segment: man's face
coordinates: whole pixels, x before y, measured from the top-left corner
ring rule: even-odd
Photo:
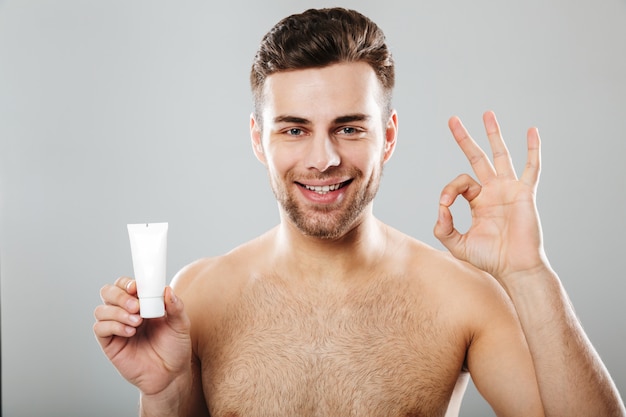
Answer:
[[[394,112],[384,124],[381,103],[381,86],[370,66],[364,63],[343,63],[321,68],[289,71],[272,74],[266,81],[264,89],[263,132],[259,131],[257,122],[252,118],[251,131],[255,154],[267,167],[272,189],[280,205],[281,215],[307,235],[323,238],[339,238],[358,224],[365,214],[371,212],[372,201],[377,192],[384,164],[392,154],[397,131],[397,118]]]

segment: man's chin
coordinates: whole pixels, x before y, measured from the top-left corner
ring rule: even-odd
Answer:
[[[337,228],[329,228],[327,224],[323,227],[318,226],[306,225],[296,223],[296,226],[301,233],[307,236],[320,239],[329,240],[335,239],[339,237],[343,234],[343,231]]]
[[[317,219],[312,216],[306,216],[306,215],[295,219],[291,219],[299,231],[305,235],[310,237],[327,240],[333,240],[341,238],[350,231],[355,219],[351,218],[338,218],[327,215],[317,216]]]

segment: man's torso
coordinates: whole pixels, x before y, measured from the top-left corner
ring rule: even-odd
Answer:
[[[217,309],[208,302],[206,307],[193,307],[198,318],[219,311],[211,320],[195,319],[196,354],[200,358],[204,394],[212,416],[384,416],[444,416],[463,366],[470,338],[464,322],[458,319],[457,296],[450,294],[432,277],[426,279],[420,271],[400,273],[404,268],[373,268],[356,285],[326,286],[303,286],[299,280],[265,268],[250,271],[247,267],[235,268],[232,288],[220,296],[219,289],[213,298],[227,300]],[[201,284],[198,293],[211,291],[211,286]]]

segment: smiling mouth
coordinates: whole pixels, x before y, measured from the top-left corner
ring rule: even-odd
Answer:
[[[348,180],[340,183],[328,185],[318,186],[314,186],[298,183],[298,184],[306,189],[317,193],[321,195],[327,194],[332,191],[335,191],[348,185],[352,180]]]

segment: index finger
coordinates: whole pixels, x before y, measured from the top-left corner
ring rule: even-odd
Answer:
[[[479,181],[483,183],[496,176],[496,172],[488,157],[485,153],[472,138],[467,130],[462,123],[459,117],[454,116],[449,119],[448,126],[453,136],[470,163]]]

